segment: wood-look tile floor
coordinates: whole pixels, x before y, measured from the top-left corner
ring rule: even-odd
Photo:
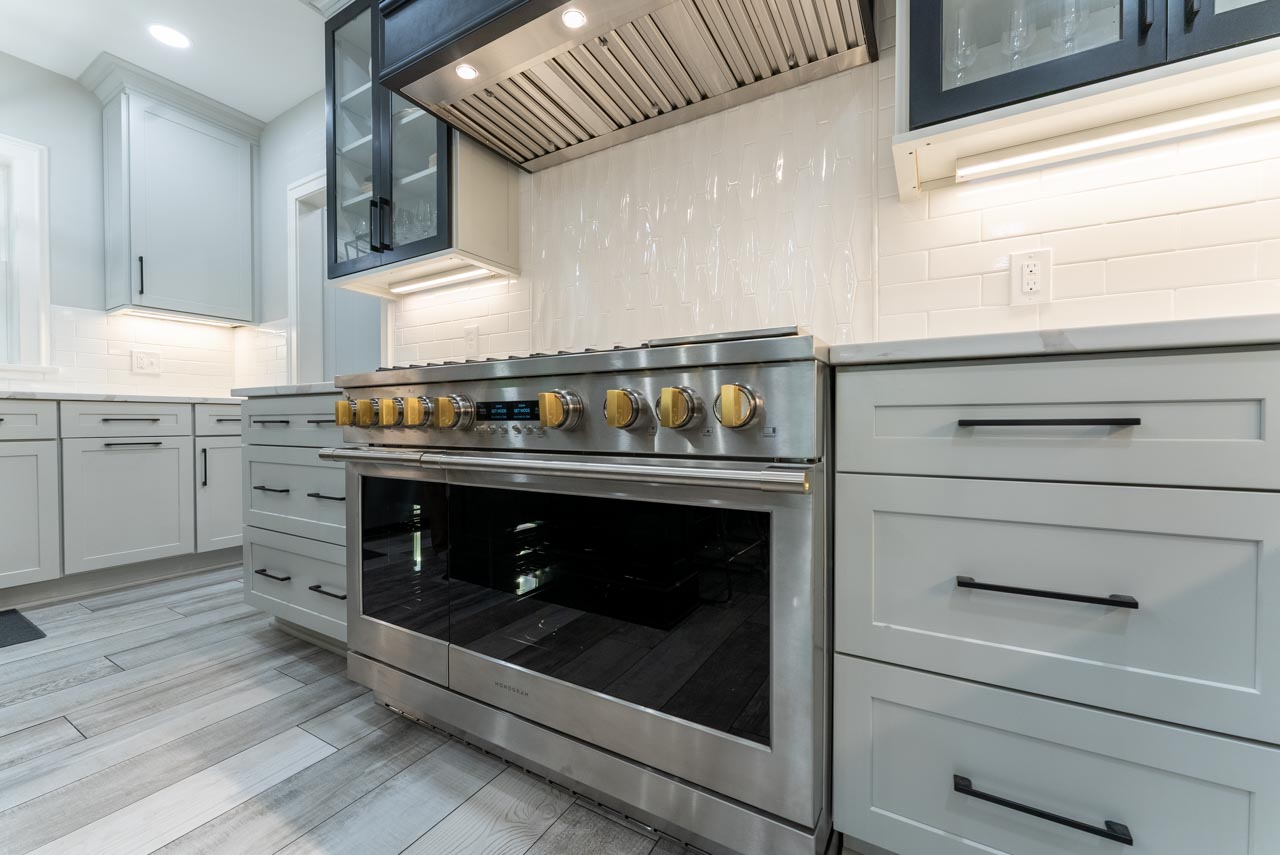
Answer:
[[[370,692],[343,677],[344,660],[273,628],[271,618],[244,603],[238,567],[23,611],[48,637],[0,650],[0,851],[7,855],[143,855],[150,852],[253,855],[662,855],[685,851],[517,769],[377,706]]]

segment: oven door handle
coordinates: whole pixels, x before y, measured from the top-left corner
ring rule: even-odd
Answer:
[[[348,462],[392,463],[446,471],[490,472],[499,474],[542,475],[685,486],[731,487],[774,492],[808,494],[811,489],[809,470],[774,467],[723,469],[700,467],[676,467],[645,464],[613,464],[575,461],[521,460],[477,456],[397,451],[382,449],[344,449],[321,449],[321,459]]]

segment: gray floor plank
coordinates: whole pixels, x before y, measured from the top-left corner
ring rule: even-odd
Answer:
[[[546,832],[529,851],[526,855],[648,855],[654,847],[655,841],[580,805],[574,803]]]
[[[243,600],[244,595],[242,582],[238,580],[233,583],[228,583],[230,587],[225,591],[191,599],[185,603],[169,606],[174,610],[184,615],[193,615],[227,606]]]
[[[80,714],[90,704],[101,703],[159,685],[184,675],[251,654],[266,655],[271,648],[261,643],[243,639],[231,639],[205,649],[183,654],[130,670],[118,672],[93,681],[0,708],[0,736],[58,716]],[[307,649],[300,641],[293,651]]]
[[[79,828],[34,850],[35,855],[146,855],[240,805],[332,754],[332,747],[299,729],[292,728],[280,734]],[[226,852],[259,852],[271,850],[245,849]]]
[[[40,673],[27,678],[13,681],[0,685],[0,707],[6,706],[35,698],[98,679],[107,675],[120,672],[122,669],[105,657],[99,657],[51,671]]]
[[[204,648],[232,638],[253,637],[263,641],[269,638],[283,639],[287,637],[285,633],[271,628],[272,618],[257,611],[234,619],[209,623],[206,612],[189,618],[208,624],[172,637],[163,638],[112,652],[108,657],[122,668],[129,670],[183,653]]]
[[[110,731],[130,722],[148,716],[224,687],[249,681],[259,672],[297,661],[297,655],[303,655],[311,649],[305,642],[295,641],[276,647],[262,646],[242,656],[205,668],[185,673],[177,677],[113,699],[67,711],[66,716],[85,736],[89,737]],[[135,669],[132,673],[137,673],[143,669]]]
[[[181,607],[212,596],[221,596],[243,590],[242,580],[232,579],[176,592],[165,595],[98,609],[85,609],[84,613],[70,615],[51,625],[55,629],[61,629],[86,620],[94,616],[123,615],[154,608],[164,607],[176,611]]]
[[[169,855],[218,855],[229,852],[274,853],[317,826],[444,744],[445,738],[405,720],[392,723],[322,760],[191,832],[159,851]]]
[[[277,855],[333,855],[358,852],[362,855],[397,855],[494,779],[505,767],[500,761],[473,750],[456,741],[450,741],[281,850]]]
[[[296,690],[244,712],[19,805],[0,813],[0,840],[6,841],[5,855],[22,855],[152,794],[277,735],[363,692],[364,688],[336,675]]]
[[[572,796],[510,766],[496,778],[405,850],[405,855],[523,855],[560,817],[574,801]]]
[[[316,718],[301,725],[304,729],[338,748],[343,748],[398,717],[384,706],[376,702],[371,691],[359,697]]]
[[[658,841],[650,853],[650,855],[685,855],[689,850],[684,846],[668,839],[663,839]]]
[[[89,614],[91,611],[78,602],[70,602],[30,608],[20,608],[21,613],[38,626],[44,625],[79,615]]]
[[[21,764],[35,758],[43,756],[62,747],[83,741],[83,735],[64,718],[58,718],[0,738],[0,770]]]
[[[344,673],[346,668],[346,658],[325,650],[316,650],[304,658],[300,658],[294,662],[279,668],[281,672],[304,683],[310,683],[335,673]]]
[[[90,619],[59,630],[56,625],[50,625],[44,638],[0,648],[0,665],[31,658],[70,647],[126,633],[132,630],[160,625],[179,620],[184,617],[169,609],[161,607],[119,616],[107,616],[95,615]]]
[[[85,607],[94,611],[151,600],[174,593],[188,591],[236,579],[243,579],[243,568],[234,567],[210,571],[132,587],[118,591],[81,598],[79,602]]]
[[[50,752],[35,759],[0,770],[0,811],[6,810],[70,784],[286,694],[300,687],[299,683],[272,670],[268,670],[241,684],[222,689],[112,731]]]

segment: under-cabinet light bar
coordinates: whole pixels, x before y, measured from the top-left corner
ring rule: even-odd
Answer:
[[[390,292],[394,294],[406,294],[437,287],[501,275],[485,268],[475,266],[456,271],[435,275],[394,285],[389,288]]]
[[[170,314],[162,312],[147,311],[129,307],[125,307],[107,312],[111,315],[119,315],[149,319],[227,328],[245,326],[246,324],[178,314]]]
[[[956,163],[955,180],[961,182],[1000,175],[1062,161],[1115,151],[1201,132],[1260,121],[1280,116],[1280,89],[1273,88],[1165,112],[983,154],[959,158]]]

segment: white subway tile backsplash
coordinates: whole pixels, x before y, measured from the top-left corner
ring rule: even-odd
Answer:
[[[997,241],[977,242],[962,246],[935,250],[929,253],[929,269],[931,278],[946,278],[995,272],[1009,269],[1011,253],[1028,251],[1041,248],[1041,237],[1036,235]]]
[[[1083,263],[1059,265],[1055,264],[1052,271],[1051,297],[1055,300],[1103,295],[1106,290],[1106,264],[1103,260]]]
[[[1047,233],[1042,236],[1042,245],[1053,250],[1054,265],[1172,251],[1180,248],[1178,219],[1175,215]]]
[[[1280,312],[1280,281],[1272,280],[1183,288],[1174,292],[1174,310],[1176,318],[1191,318],[1216,317]]]
[[[980,304],[982,293],[982,278],[977,276],[952,279],[936,280],[880,288],[878,294],[880,311],[885,314],[903,314],[974,306]]]
[[[1037,329],[1037,306],[1031,305],[981,307],[929,312],[929,335],[936,337],[958,336],[994,332],[1008,332],[1032,330]]]
[[[903,284],[907,282],[922,281],[928,277],[928,253],[923,251],[896,255],[887,255],[879,258],[879,284],[883,286]]]
[[[923,338],[928,336],[927,314],[923,313],[900,315],[885,315],[880,317],[877,339],[882,340],[897,340]]]
[[[1107,262],[1107,292],[1112,293],[1173,289],[1201,285],[1248,281],[1257,277],[1258,246],[1250,243],[1125,258],[1113,259]]]
[[[1164,291],[1108,295],[1075,299],[1057,300],[1039,305],[1040,315],[1040,328],[1047,329],[1132,323],[1173,319],[1173,291]]]

